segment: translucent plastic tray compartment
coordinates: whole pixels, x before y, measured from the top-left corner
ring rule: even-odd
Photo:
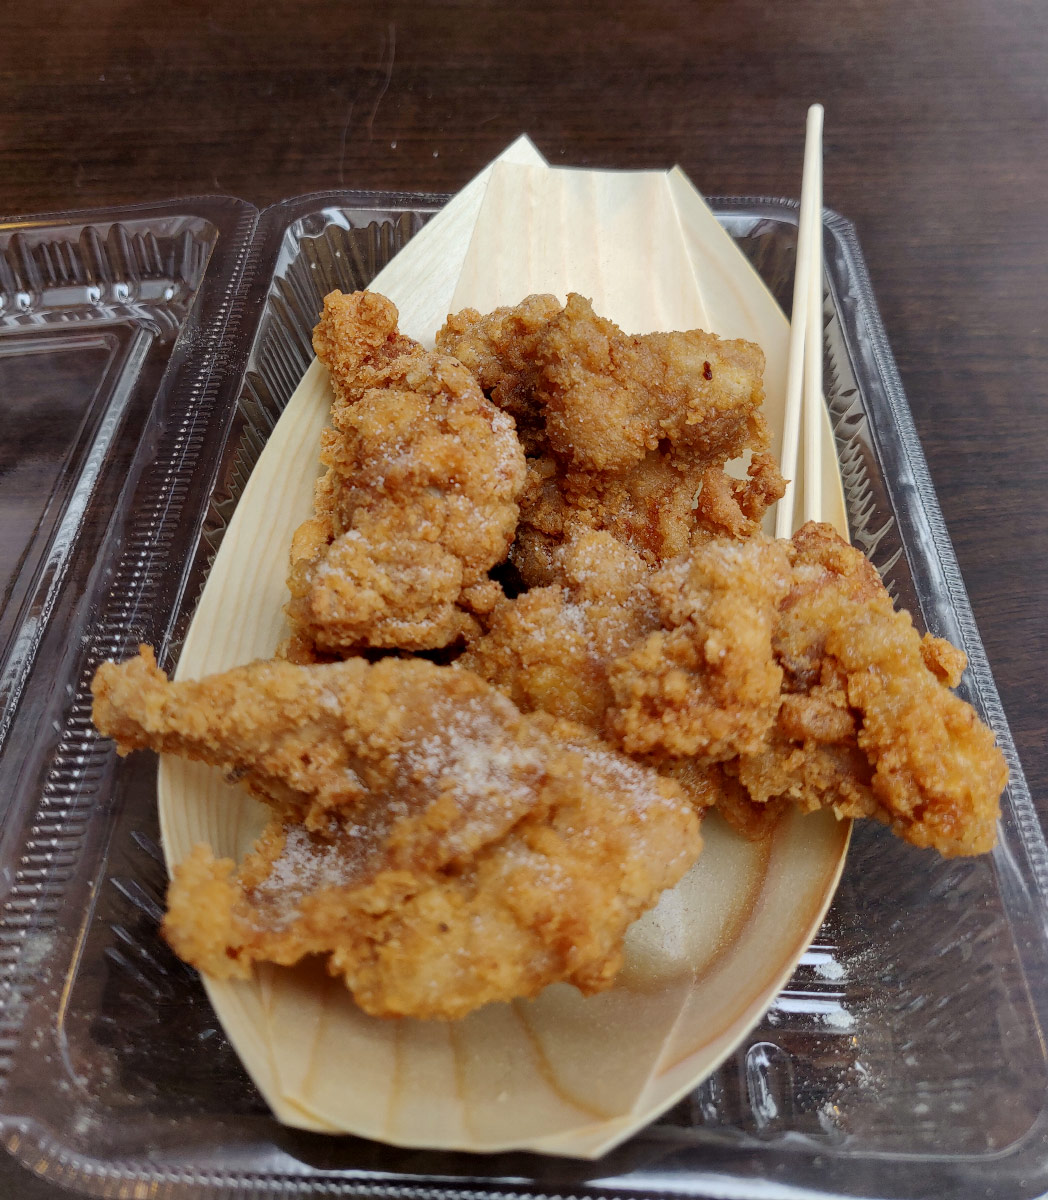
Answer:
[[[62,515],[68,491],[76,487],[93,432],[107,406],[104,397],[118,390],[129,359],[146,336],[125,326],[99,323],[94,329],[15,328],[0,334],[0,418],[5,434],[0,446],[0,502],[4,513],[0,573],[5,582],[3,609],[9,613],[13,608],[11,595],[16,576],[34,574],[34,559],[43,551]]]
[[[758,1028],[717,1072],[654,1125],[595,1165],[518,1154],[487,1157],[419,1152],[286,1130],[272,1120],[218,1026],[195,974],[177,961],[157,934],[165,884],[155,816],[155,759],[145,754],[120,763],[88,727],[86,685],[99,657],[128,652],[140,637],[159,646],[162,664],[173,665],[206,573],[254,462],[312,356],[309,337],[326,291],[362,287],[436,209],[434,198],[339,194],[294,200],[265,211],[252,232],[225,228],[226,264],[212,283],[218,305],[200,337],[221,376],[201,388],[204,345],[170,358],[159,381],[159,418],[115,424],[102,462],[120,446],[128,482],[103,497],[117,527],[150,495],[180,504],[177,525],[142,536],[135,525],[96,538],[91,570],[57,593],[56,614],[80,613],[81,640],[58,658],[43,636],[35,655],[64,689],[29,715],[50,722],[55,734],[17,776],[22,818],[6,838],[8,872],[35,885],[13,888],[0,932],[7,992],[3,1126],[10,1149],[80,1189],[106,1195],[252,1195],[279,1184],[290,1194],[318,1192],[617,1194],[667,1192],[704,1196],[762,1196],[800,1187],[813,1194],[1033,1196],[1048,1185],[1042,1140],[1048,1072],[1041,1030],[1045,1015],[1044,848],[849,225],[831,214],[826,219],[826,393],[835,429],[852,533],[916,622],[963,645],[972,659],[964,693],[996,727],[1013,770],[999,848],[991,858],[945,861],[895,840],[877,826],[856,829],[842,885],[819,936]],[[40,461],[19,452],[17,469],[40,471],[39,498],[16,522],[14,550],[2,543],[28,596],[75,496],[121,378],[131,379],[128,405],[141,404],[130,363],[136,337],[187,342],[184,326],[134,325],[92,299],[81,323],[57,329],[0,325],[0,402],[26,422],[25,396],[60,395],[60,430],[40,418]],[[761,200],[721,202],[720,217],[784,305],[791,290],[796,227],[792,205]],[[193,461],[155,473],[173,444],[198,447]],[[237,297],[221,337],[218,296]],[[76,818],[68,825],[53,820],[54,797]],[[230,288],[242,259],[246,276]]]

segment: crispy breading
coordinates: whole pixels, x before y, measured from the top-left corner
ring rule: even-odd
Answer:
[[[776,657],[784,672],[784,698],[768,746],[730,766],[755,801],[782,796],[803,808],[830,807],[841,816],[873,816],[913,845],[934,847],[944,855],[981,854],[995,845],[1000,796],[1007,781],[1007,767],[990,730],[980,722],[973,709],[945,685],[958,680],[963,655],[938,639],[919,636],[906,612],[896,611],[874,568],[860,552],[841,540],[829,526],[809,522],[794,536],[790,549],[793,585],[780,607],[774,640]]]
[[[471,309],[452,316],[437,336],[438,344],[471,368],[491,400],[514,414],[528,455],[528,478],[511,559],[530,587],[562,582],[550,566],[554,550],[580,529],[605,530],[641,553],[655,567],[711,536],[750,536],[785,486],[767,450],[768,430],[761,411],[763,354],[751,343],[723,340],[699,331],[630,336],[594,313],[589,301],[573,293],[563,308],[550,296],[531,296],[520,305],[482,316]],[[735,480],[724,474],[723,465],[749,451],[754,453],[745,480]]]
[[[590,473],[561,469],[552,456],[528,460],[527,484],[521,499],[521,519],[511,551],[512,561],[529,587],[561,582],[555,567],[556,549],[582,530],[606,532],[641,555],[651,568],[688,551],[696,523],[695,500],[707,467],[671,451],[655,450],[620,473]]]
[[[736,446],[766,444],[767,434],[762,412],[764,355],[752,342],[722,339],[699,330],[630,336],[594,311],[589,300],[573,292],[562,309],[551,296],[529,296],[521,305],[481,317],[472,310],[451,317],[437,336],[437,343],[473,369],[485,391],[532,427],[541,413],[548,448],[572,468],[593,472],[623,471],[665,441],[685,445],[700,459],[723,462],[737,454]]]
[[[458,1017],[489,1001],[534,994],[553,980],[568,980],[587,993],[609,986],[620,966],[625,929],[692,864],[700,849],[697,818],[676,785],[603,746],[578,725],[522,715],[505,697],[468,671],[399,658],[308,667],[280,661],[257,663],[197,682],[168,683],[145,648],[138,660],[101,667],[95,681],[95,722],[126,752],[141,745],[186,754],[220,766],[274,806],[276,815],[240,869],[201,846],[174,871],[164,930],[178,954],[218,977],[245,976],[254,962],[293,963],[310,954],[325,955],[331,972],[342,976],[362,1008],[376,1015]]]
[[[543,412],[534,392],[534,380],[537,368],[537,345],[546,332],[550,320],[562,307],[552,295],[532,295],[516,306],[499,308],[483,316],[473,308],[450,315],[436,336],[436,347],[460,361],[473,373],[484,392],[495,404],[513,417],[525,451],[530,455],[543,453],[546,447]]]
[[[607,533],[582,532],[554,552],[557,575],[565,581],[562,585],[533,588],[497,606],[486,634],[473,641],[457,662],[501,688],[525,712],[542,711],[577,721],[600,732],[612,698],[607,665],[657,624],[656,609],[649,587],[649,574],[641,557]]]
[[[624,470],[665,440],[710,463],[733,458],[739,445],[762,445],[768,436],[762,411],[764,355],[754,343],[724,340],[700,330],[627,336],[612,322],[595,314],[588,300],[571,294],[563,310],[554,316],[541,343],[537,395],[545,413],[546,433],[551,450],[578,469],[603,472]]]
[[[715,809],[726,822],[747,840],[756,841],[768,836],[789,806],[784,799],[779,798],[756,802],[734,776],[728,772],[723,763],[710,762],[694,757],[675,758],[670,756],[650,755],[643,759],[666,777],[678,783],[700,817],[707,809]]]
[[[609,714],[609,728],[626,751],[632,754],[660,753],[677,757],[693,756],[712,763],[760,749],[778,713],[783,674],[773,655],[772,640],[778,605],[791,585],[789,559],[780,543],[761,539],[744,543],[721,540],[655,574],[650,585],[658,603],[662,628],[650,634],[612,664],[608,673],[614,698]]]
[[[521,498],[521,520],[509,556],[523,579],[530,587],[562,582],[557,566],[557,549],[581,531],[605,531],[641,556],[653,570],[718,536],[750,537],[758,531],[764,512],[782,493],[785,486],[769,455],[753,454],[744,479],[730,478],[721,467],[710,467],[672,449],[653,451],[623,473],[591,474],[560,469],[554,457],[529,458],[526,488]]]
[[[444,646],[475,630],[475,588],[487,583],[487,571],[505,557],[516,526],[525,473],[524,457],[510,418],[485,399],[471,374],[452,358],[427,352],[396,332],[396,309],[388,302],[367,293],[329,295],[315,338],[318,353],[328,365],[337,388],[331,427],[323,432],[321,459],[329,470],[316,486],[316,516],[300,527],[293,542],[289,577],[292,653],[297,657],[350,652],[364,646],[418,650]]]
[[[457,661],[495,684],[525,712],[544,711],[582,723],[617,745],[622,742],[626,715],[617,709],[613,682],[630,678],[640,690],[657,691],[664,665],[657,654],[653,663],[643,657],[655,647],[663,623],[676,629],[688,616],[674,590],[681,571],[687,572],[688,559],[653,577],[641,556],[609,534],[586,531],[552,552],[553,565],[562,585],[534,588],[498,606],[491,626]],[[714,806],[747,837],[763,836],[782,810],[783,804],[755,804],[733,776],[725,775],[716,762],[694,756],[675,757],[665,750],[657,737],[638,738],[638,745],[625,747],[635,756],[679,784],[698,814]],[[729,729],[734,718],[729,699],[722,691],[722,711],[706,701],[706,720]],[[668,740],[679,749],[681,736],[673,731],[674,705],[663,703]],[[732,620],[732,599],[719,597],[729,629],[739,625]],[[778,701],[781,671],[771,668],[774,702]],[[771,581],[764,607],[773,611],[777,587]],[[738,614],[745,627],[747,609]],[[646,667],[638,671],[638,653]],[[698,693],[688,703],[700,704]]]
[[[733,477],[721,467],[710,467],[703,473],[702,484],[695,507],[692,544],[696,545],[709,538],[729,536],[736,539],[746,539],[758,533],[764,513],[785,494],[785,483],[772,456],[766,452],[760,451],[752,454],[744,479]]]
[[[348,295],[335,291],[325,297],[322,314],[313,333],[312,341],[315,352],[328,369],[335,395],[334,408],[338,410],[357,402],[368,388],[381,385],[372,374],[405,355],[420,354],[423,348],[413,339],[399,332],[397,306],[379,293],[364,291]]]
[[[825,525],[809,524],[790,541],[716,539],[650,575],[622,573],[630,594],[609,592],[604,609],[591,607],[601,588],[584,597],[568,583],[530,591],[498,610],[491,631],[472,646],[465,661],[527,708],[569,713],[629,753],[682,782],[698,809],[716,804],[743,829],[759,828],[761,806],[831,807],[840,817],[869,817],[885,822],[903,839],[948,854],[979,853],[993,846],[999,798],[1008,774],[992,733],[946,684],[958,683],[964,655],[939,638],[918,636],[907,613],[896,612],[872,564]],[[585,545],[591,562],[604,559],[612,576],[626,549],[605,534],[589,534],[571,544]],[[563,546],[550,552],[550,568],[557,579],[569,579]],[[621,631],[617,640],[595,636],[604,627]]]

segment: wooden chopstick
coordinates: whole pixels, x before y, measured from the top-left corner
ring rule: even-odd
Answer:
[[[809,112],[809,137],[815,146],[811,164],[810,192],[812,196],[808,245],[809,255],[808,305],[806,322],[804,386],[804,498],[803,511],[804,521],[822,520],[822,407],[823,329],[822,200],[823,186],[822,145],[823,109],[821,105],[813,105]]]
[[[822,294],[822,145],[823,107],[815,103],[808,109],[790,337],[788,354],[786,403],[781,454],[781,472],[788,481],[785,494],[776,507],[775,537],[789,537],[793,531],[794,483],[797,475],[801,422],[804,426],[804,520],[821,519]]]

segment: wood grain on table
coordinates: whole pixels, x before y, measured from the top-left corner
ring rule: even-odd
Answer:
[[[1040,0],[886,0],[691,2],[684,0],[390,3],[183,0],[166,6],[123,0],[42,1],[0,7],[0,209],[12,215],[208,193],[230,193],[259,205],[315,190],[339,187],[455,191],[520,132],[528,132],[552,164],[658,168],[678,163],[708,194],[798,195],[807,103],[825,103],[825,202],[855,223],[945,516],[1035,801],[1048,814],[1048,369],[1045,298],[1048,294],[1048,6]],[[2,1166],[0,1196],[50,1195]]]

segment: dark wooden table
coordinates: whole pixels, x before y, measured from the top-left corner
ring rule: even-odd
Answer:
[[[805,106],[816,98],[826,105],[825,202],[855,222],[991,663],[1035,798],[1048,813],[1048,330],[1045,315],[1048,292],[1048,6],[1041,0],[833,0],[687,2],[683,0],[391,3],[186,0],[168,5],[117,0],[0,5],[0,210],[18,214],[204,193],[231,193],[258,204],[332,187],[455,191],[520,132],[527,131],[553,164],[657,168],[679,163],[708,194],[798,194]],[[53,1193],[11,1167],[1,1166],[0,1196],[33,1198]]]

